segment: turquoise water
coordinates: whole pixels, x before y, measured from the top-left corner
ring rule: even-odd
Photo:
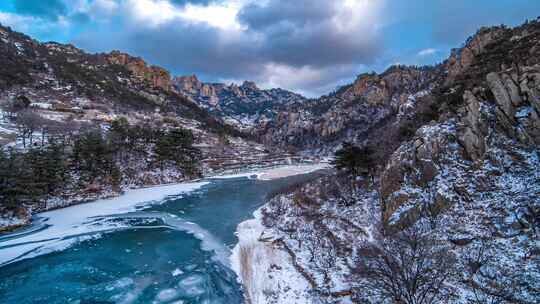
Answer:
[[[210,180],[209,184],[193,192],[177,198],[165,200],[135,212],[109,217],[105,220],[120,223],[119,227],[107,233],[90,235],[66,249],[11,263],[0,268],[0,303],[225,303],[242,303],[243,297],[235,275],[228,267],[228,256],[236,241],[234,233],[239,223],[250,218],[254,210],[261,206],[269,194],[306,177],[299,176],[270,181],[242,178],[222,180]],[[0,257],[2,254],[2,240],[0,240]]]

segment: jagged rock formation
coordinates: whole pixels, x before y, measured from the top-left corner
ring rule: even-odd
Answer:
[[[399,66],[395,66],[380,75],[373,73],[360,75],[353,84],[343,87],[331,94],[290,108],[283,112],[278,113],[277,118],[263,125],[257,130],[265,142],[277,144],[286,147],[293,147],[301,149],[323,149],[325,153],[330,153],[334,150],[328,147],[337,147],[342,141],[361,142],[369,130],[413,106],[416,99],[428,94],[442,80],[442,69],[435,67],[420,68]]]
[[[142,58],[133,57],[128,54],[117,51],[113,51],[110,53],[105,55],[107,60],[110,64],[114,64],[124,66],[136,76],[150,83],[154,87],[158,87],[168,91],[171,89],[171,78],[168,71],[158,66],[148,66]]]
[[[379,75],[363,75],[353,84],[333,94],[334,98],[321,112],[321,120],[311,124],[305,110],[298,110],[277,120],[275,126],[265,130],[268,140],[326,151],[331,140],[324,140],[329,133],[339,134],[334,143],[344,139],[371,146],[377,155],[378,167],[372,178],[353,179],[340,175],[333,175],[317,180],[275,197],[262,209],[265,237],[291,254],[299,271],[312,285],[313,303],[340,303],[348,301],[356,303],[395,303],[391,299],[369,287],[374,285],[362,270],[373,253],[379,252],[392,237],[411,230],[430,236],[430,247],[421,250],[447,253],[449,266],[448,277],[436,290],[445,296],[444,303],[535,303],[540,296],[539,216],[540,212],[540,153],[539,129],[540,21],[534,21],[513,29],[498,27],[482,29],[460,49],[453,52],[450,59],[437,67],[424,70],[402,68]],[[345,109],[358,115],[374,109],[384,118],[374,117],[379,123],[371,124],[368,120],[347,126],[348,117]],[[310,142],[287,139],[287,133],[298,135],[309,128]],[[361,107],[346,101],[358,96],[362,96]]]
[[[222,118],[228,124],[244,129],[252,129],[257,126],[275,118],[277,112],[282,111],[289,106],[305,102],[306,99],[300,95],[281,89],[260,90],[254,82],[246,81],[240,86],[235,84],[227,85],[219,83],[203,83],[199,81],[195,75],[189,76],[174,77],[173,81],[175,89],[215,115]]]
[[[447,94],[457,94],[462,91],[461,103],[455,116],[447,120],[442,124],[433,124],[433,131],[428,127],[421,129],[416,135],[416,141],[402,146],[393,154],[381,179],[381,193],[385,211],[384,220],[388,221],[398,208],[414,200],[414,196],[407,195],[407,191],[403,191],[404,181],[412,181],[421,188],[412,192],[420,194],[444,170],[440,168],[441,159],[458,153],[462,159],[471,161],[470,166],[475,165],[475,171],[487,167],[494,168],[501,165],[495,162],[502,156],[496,153],[513,151],[517,154],[535,153],[540,143],[539,131],[540,121],[539,113],[536,76],[540,67],[535,59],[520,58],[522,62],[514,62],[510,65],[498,58],[502,55],[510,56],[512,52],[528,46],[532,40],[540,41],[540,32],[536,22],[514,30],[495,28],[490,31],[485,29],[479,32],[480,37],[488,36],[492,44],[502,44],[511,34],[512,46],[496,58],[489,56],[484,57],[481,51],[470,61],[469,66],[482,65],[501,66],[494,71],[485,70],[483,75],[474,70],[469,71],[465,68],[459,75],[462,79],[469,79],[472,73],[476,81],[450,83]],[[435,200],[441,206],[448,206],[450,199],[442,197],[450,195],[451,191],[439,191]],[[529,49],[528,56],[535,58],[540,54],[538,48]],[[467,45],[462,52],[469,52]],[[448,183],[448,176],[441,181]],[[476,36],[472,41],[480,40]],[[414,176],[407,172],[415,172]],[[500,37],[497,41],[493,36]]]

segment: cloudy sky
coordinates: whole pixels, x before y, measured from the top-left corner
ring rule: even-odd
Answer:
[[[501,24],[516,25],[540,15],[540,1],[535,0],[268,0],[0,0],[0,23],[26,33],[41,41],[56,41],[73,44],[90,52],[103,52],[117,49],[142,57],[150,63],[166,67],[175,75],[196,74],[205,82],[239,82],[246,79],[255,81],[262,87],[282,87],[311,96],[328,93],[338,86],[352,81],[358,73],[369,71],[381,72],[391,64],[435,64],[447,57],[451,48],[458,47],[481,26]]]

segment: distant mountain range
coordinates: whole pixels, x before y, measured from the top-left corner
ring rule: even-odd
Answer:
[[[265,122],[275,119],[278,112],[296,104],[300,104],[306,101],[306,98],[298,94],[278,88],[266,90],[259,89],[254,82],[246,81],[240,86],[233,84],[227,85],[219,83],[203,83],[199,81],[195,75],[172,78],[173,87],[180,93],[188,97],[202,107],[206,109],[211,113],[221,118],[227,123],[235,126],[241,129],[251,129]]]

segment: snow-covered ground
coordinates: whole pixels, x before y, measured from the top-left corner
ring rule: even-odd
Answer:
[[[207,182],[194,182],[129,190],[123,195],[110,199],[105,199],[42,213],[38,216],[43,219],[38,225],[42,227],[33,227],[31,231],[21,231],[18,237],[9,234],[4,242],[0,237],[0,265],[36,256],[63,249],[83,239],[94,237],[100,232],[105,232],[115,229],[122,228],[123,224],[107,221],[105,217],[132,212],[152,202],[162,201],[168,197],[188,193],[196,190],[207,184]]]
[[[231,257],[231,266],[238,276],[240,283],[243,285],[247,303],[256,304],[278,303],[297,304],[304,304],[311,303],[309,292],[312,288],[309,283],[295,268],[291,255],[275,241],[263,225],[261,211],[257,210],[254,214],[254,218],[243,222],[238,225],[236,234],[238,238],[238,243],[234,248]],[[263,180],[271,180],[296,175],[309,173],[330,167],[328,163],[318,163],[316,164],[291,165],[261,170],[256,172],[243,173],[234,175],[223,176],[219,178],[254,177]]]
[[[231,257],[231,264],[244,288],[247,303],[256,304],[276,303],[303,304],[310,303],[309,294],[310,286],[306,279],[295,269],[290,255],[276,244],[272,242],[273,238],[265,235],[264,226],[262,225],[260,211],[256,211],[253,219],[240,223],[237,229],[238,244],[234,248]]]
[[[297,175],[310,173],[314,172],[318,170],[329,168],[331,166],[327,163],[321,163],[308,164],[288,165],[271,168],[262,169],[254,171],[243,172],[234,174],[230,174],[213,176],[210,178],[217,179],[224,179],[246,177],[255,177],[261,180],[270,180],[282,178]]]

